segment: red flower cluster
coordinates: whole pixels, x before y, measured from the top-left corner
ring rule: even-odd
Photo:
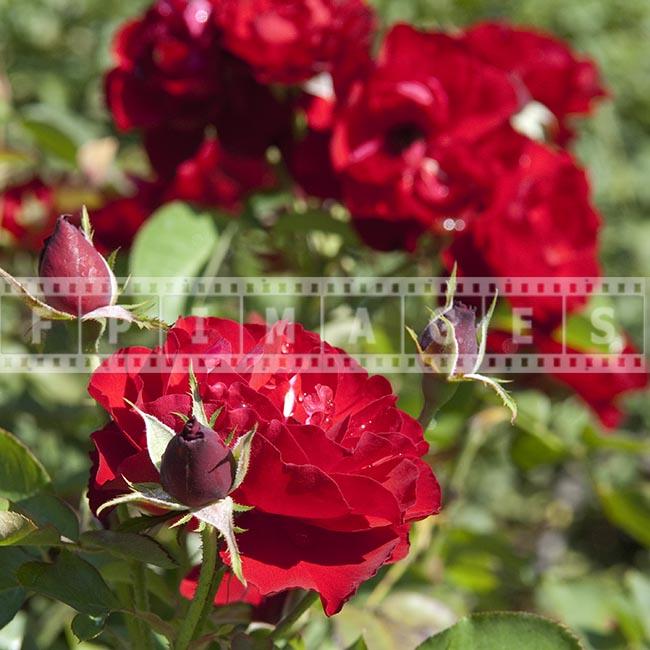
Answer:
[[[570,155],[553,144],[538,144],[515,129],[547,134],[557,143],[567,142],[571,116],[588,113],[595,99],[604,95],[594,63],[578,58],[561,42],[550,36],[501,24],[479,24],[456,36],[398,25],[389,30],[375,60],[369,55],[376,20],[364,0],[158,0],[145,15],[122,27],[115,41],[116,66],[106,78],[107,100],[120,129],[140,128],[160,186],[159,201],[176,198],[234,209],[248,192],[273,185],[275,178],[263,155],[270,145],[278,146],[296,183],[305,193],[343,201],[363,237],[377,249],[414,248],[420,235],[428,231],[452,237],[445,259],[458,262],[461,273],[498,275],[597,275],[598,218],[589,202],[588,182]],[[530,112],[531,101],[544,106],[541,113]],[[539,321],[558,319],[555,313],[542,313]]]
[[[225,441],[234,430],[236,438],[256,426],[249,471],[242,485],[232,495],[236,502],[254,507],[238,516],[237,524],[247,531],[238,536],[244,574],[255,592],[263,596],[299,587],[318,591],[328,614],[336,613],[362,582],[373,576],[383,564],[395,562],[407,553],[409,524],[439,511],[441,493],[429,466],[420,458],[428,449],[419,423],[397,408],[389,382],[380,376],[369,377],[345,353],[326,344],[318,336],[295,325],[243,325],[216,318],[188,318],[177,321],[160,349],[134,348],[119,351],[92,376],[89,392],[112,416],[108,425],[93,434],[94,448],[89,497],[93,511],[112,497],[129,491],[124,478],[134,482],[159,481],[158,473],[149,459],[142,420],[124,398],[180,433],[185,425],[179,414],[191,414],[188,367],[182,363],[182,355],[192,355],[200,393],[208,418],[218,412],[213,428]],[[269,372],[262,367],[266,355],[284,353],[313,354],[323,349],[350,362],[351,368],[341,372]],[[152,372],[120,369],[130,354],[154,357],[163,369]],[[235,372],[222,366],[220,356],[245,352],[248,365]]]
[[[291,138],[294,103],[290,88],[271,88],[268,83],[297,84],[321,73],[331,73],[361,58],[367,61],[374,16],[362,0],[312,0],[308,2],[287,3],[275,0],[157,0],[145,14],[120,28],[114,43],[115,68],[106,76],[106,100],[120,130],[140,129],[160,190],[160,201],[177,198],[236,211],[242,198],[251,190],[268,187],[276,181],[264,155],[270,146],[286,148]]]

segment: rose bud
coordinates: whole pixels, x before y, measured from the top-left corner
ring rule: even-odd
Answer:
[[[192,416],[185,425],[182,431],[169,442],[162,457],[160,471],[161,483],[165,491],[182,504],[195,508],[225,497],[229,492],[234,480],[235,462],[231,451],[222,441],[215,431],[200,423]]]
[[[44,280],[60,278],[76,278],[81,280],[76,287],[77,295],[69,295],[73,292],[66,292],[66,287],[61,287],[61,293],[55,290],[57,286],[46,286],[44,290],[46,301],[51,307],[73,315],[85,315],[97,309],[113,305],[117,297],[117,284],[113,273],[106,261],[96,249],[83,231],[72,224],[63,216],[58,219],[53,234],[46,239],[39,261],[39,276]]]
[[[432,355],[458,355],[458,360],[451,373],[456,376],[471,373],[478,355],[478,345],[476,315],[474,310],[461,303],[455,303],[449,310],[444,313],[444,318],[440,316],[431,320],[419,337],[418,342],[422,352]],[[447,323],[453,325],[453,333],[449,327]]]

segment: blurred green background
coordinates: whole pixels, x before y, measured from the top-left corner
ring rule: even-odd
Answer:
[[[515,428],[504,422],[491,399],[464,385],[427,436],[432,444],[431,462],[447,488],[448,511],[434,522],[437,527],[419,526],[415,539],[416,552],[403,575],[381,573],[334,621],[317,618],[304,636],[306,648],[344,648],[363,631],[370,649],[408,648],[468,611],[503,608],[537,611],[562,620],[579,632],[587,647],[596,650],[650,649],[650,445],[647,434],[650,412],[646,394],[630,400],[634,413],[629,430],[603,437],[574,398],[552,401],[540,391],[517,392],[522,416]],[[452,28],[480,20],[500,18],[550,31],[597,60],[612,98],[600,105],[594,117],[581,123],[575,151],[591,175],[597,205],[605,217],[601,254],[606,275],[650,276],[650,71],[650,2],[639,0],[532,0],[506,1],[379,0],[375,3],[385,25],[401,20],[434,27]],[[116,26],[148,5],[140,0],[0,0],[0,122],[8,142],[21,142],[26,136],[14,127],[15,115],[51,124],[78,145],[91,138],[114,133],[102,101],[101,78],[110,63],[109,43]],[[83,377],[58,378],[56,387],[47,377],[0,377],[0,424],[20,436],[53,473],[56,490],[77,507],[87,474],[88,435],[103,419],[84,392]],[[64,614],[37,602],[21,625],[27,630],[23,649],[74,648],[74,640],[45,622]],[[405,409],[418,411],[418,387],[412,378],[394,381]],[[641,343],[643,321],[638,310],[622,313],[623,324]],[[469,440],[475,457],[468,471],[454,462]],[[0,630],[0,650],[15,648],[16,630]],[[392,267],[388,256],[366,269],[371,274]],[[53,168],[74,164],[57,156],[42,161]]]

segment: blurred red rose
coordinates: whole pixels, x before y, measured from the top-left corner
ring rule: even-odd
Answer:
[[[44,238],[49,235],[57,219],[54,203],[54,190],[39,179],[35,178],[27,182],[5,189],[0,196],[0,234],[8,233],[12,242],[17,246],[37,251],[41,248]]]
[[[420,32],[406,25],[397,25],[386,37],[375,68],[365,81],[359,81],[352,86],[349,101],[336,116],[332,145],[332,157],[335,168],[341,176],[345,203],[357,220],[378,219],[398,223],[400,228],[439,228],[446,217],[470,220],[485,204],[492,180],[491,174],[471,146],[475,141],[505,123],[517,110],[518,102],[514,88],[505,73],[483,62],[459,42],[444,34]]]
[[[457,235],[443,255],[448,270],[456,261],[460,275],[472,277],[551,277],[600,276],[600,270],[597,257],[598,237],[601,221],[590,202],[589,184],[585,174],[568,153],[555,151],[543,145],[522,138],[520,153],[513,168],[501,173],[490,204],[482,215],[470,223],[465,230]],[[549,328],[557,324],[562,316],[562,303],[555,297],[530,297],[524,295],[508,297],[513,306],[533,308],[532,321]],[[568,296],[566,306],[570,312],[587,302],[585,296]]]
[[[627,393],[648,389],[648,377],[647,372],[631,372],[617,368],[615,364],[605,372],[553,372],[554,378],[569,386],[595,413],[603,425],[609,429],[613,429],[620,425],[624,418],[624,414],[619,405],[619,399]],[[550,337],[538,337],[536,344],[539,352],[549,354],[561,354],[563,345]],[[629,340],[619,355],[622,360],[627,355],[638,354],[636,349]],[[584,354],[586,360],[593,356],[590,353],[572,349],[567,347],[567,354]]]
[[[592,361],[593,370],[589,372],[571,372],[551,371],[548,376],[567,386],[579,396],[591,409],[605,428],[614,429],[622,423],[625,415],[619,404],[621,398],[629,393],[649,389],[649,380],[646,364],[639,371],[631,372],[625,368],[618,367],[615,360],[606,370],[602,369],[599,362],[594,358],[598,351],[591,352],[577,349],[568,345],[563,348],[560,330],[552,335],[535,329],[532,338],[532,345],[521,345],[514,342],[511,334],[498,330],[492,330],[488,338],[488,351],[498,354],[535,353],[558,355],[563,353],[571,355],[582,355],[585,363]],[[630,340],[626,339],[623,348],[614,356],[623,362],[632,355],[637,355],[638,351]],[[540,375],[522,375],[513,379],[523,382],[530,381],[535,385],[539,384]]]
[[[224,147],[237,154],[262,156],[271,145],[281,146],[292,134],[293,105],[290,96],[286,93],[262,84],[255,79],[249,66],[229,55],[225,55],[221,72],[222,86],[222,98],[215,121],[220,141]]]
[[[307,0],[303,2],[287,2],[283,0],[222,0],[218,5],[216,13],[218,26],[223,30],[224,47],[245,61],[253,68],[258,79],[266,83],[298,83],[324,72],[332,72],[333,68],[368,56],[375,20],[371,8],[362,0]]]
[[[227,152],[215,138],[207,138],[194,157],[182,162],[177,168],[176,173],[169,183],[164,193],[164,200],[181,200],[191,202],[204,207],[219,207],[233,211],[237,210],[247,193],[260,189],[267,189],[275,183],[274,173],[264,158],[240,155]]]
[[[249,470],[243,484],[232,494],[235,501],[255,508],[237,517],[237,523],[247,531],[238,536],[244,576],[264,596],[295,587],[317,590],[328,615],[336,613],[362,582],[373,576],[382,565],[402,558],[407,553],[409,523],[439,511],[441,493],[429,466],[420,459],[427,449],[419,423],[395,407],[396,398],[387,380],[380,376],[369,377],[349,357],[299,326],[280,322],[268,330],[262,325],[244,325],[216,318],[183,318],[176,323],[160,349],[132,348],[115,353],[91,378],[89,393],[111,414],[111,423],[93,435],[94,447],[89,496],[93,510],[113,496],[128,490],[123,477],[135,482],[157,480],[157,473],[149,460],[141,417],[126,404],[125,397],[179,432],[185,426],[179,414],[190,414],[189,377],[180,355],[194,354],[194,368],[207,417],[220,410],[213,429],[225,438],[235,430],[237,437],[257,424]],[[272,372],[262,366],[267,354],[315,354],[323,350],[352,365],[338,372]],[[153,372],[117,367],[130,353],[154,357],[164,370]],[[236,371],[220,368],[220,355],[245,352],[247,363]]]
[[[605,96],[606,92],[601,84],[596,64],[588,59],[578,57],[566,44],[550,35],[527,29],[514,27],[504,23],[481,23],[469,28],[461,38],[474,52],[487,62],[513,75],[521,83],[524,103],[532,98],[547,107],[557,118],[559,125],[558,139],[564,141],[571,135],[566,120],[567,116],[590,113],[595,99]]]
[[[106,95],[108,104],[118,127],[123,130],[134,128],[150,128],[165,124],[173,124],[184,130],[210,121],[216,112],[219,100],[221,52],[217,30],[212,18],[214,4],[209,0],[157,0],[144,16],[126,23],[117,33],[113,48],[116,66],[106,77]]]
[[[286,162],[293,179],[305,194],[323,199],[339,199],[341,194],[339,179],[332,167],[330,157],[330,146],[331,134],[327,131],[318,131],[310,129],[303,138],[292,143],[285,153]]]
[[[128,196],[107,196],[103,205],[97,209],[93,209],[91,217],[94,234],[94,243],[98,250],[104,254],[112,252],[117,249],[129,249],[139,229],[161,203],[161,187],[159,183],[147,181],[139,178],[131,178],[134,188],[132,194]]]

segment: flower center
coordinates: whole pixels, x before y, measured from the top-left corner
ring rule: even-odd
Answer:
[[[385,146],[388,153],[393,156],[398,156],[409,149],[415,142],[424,139],[424,133],[415,123],[397,124],[387,131],[385,138]]]

